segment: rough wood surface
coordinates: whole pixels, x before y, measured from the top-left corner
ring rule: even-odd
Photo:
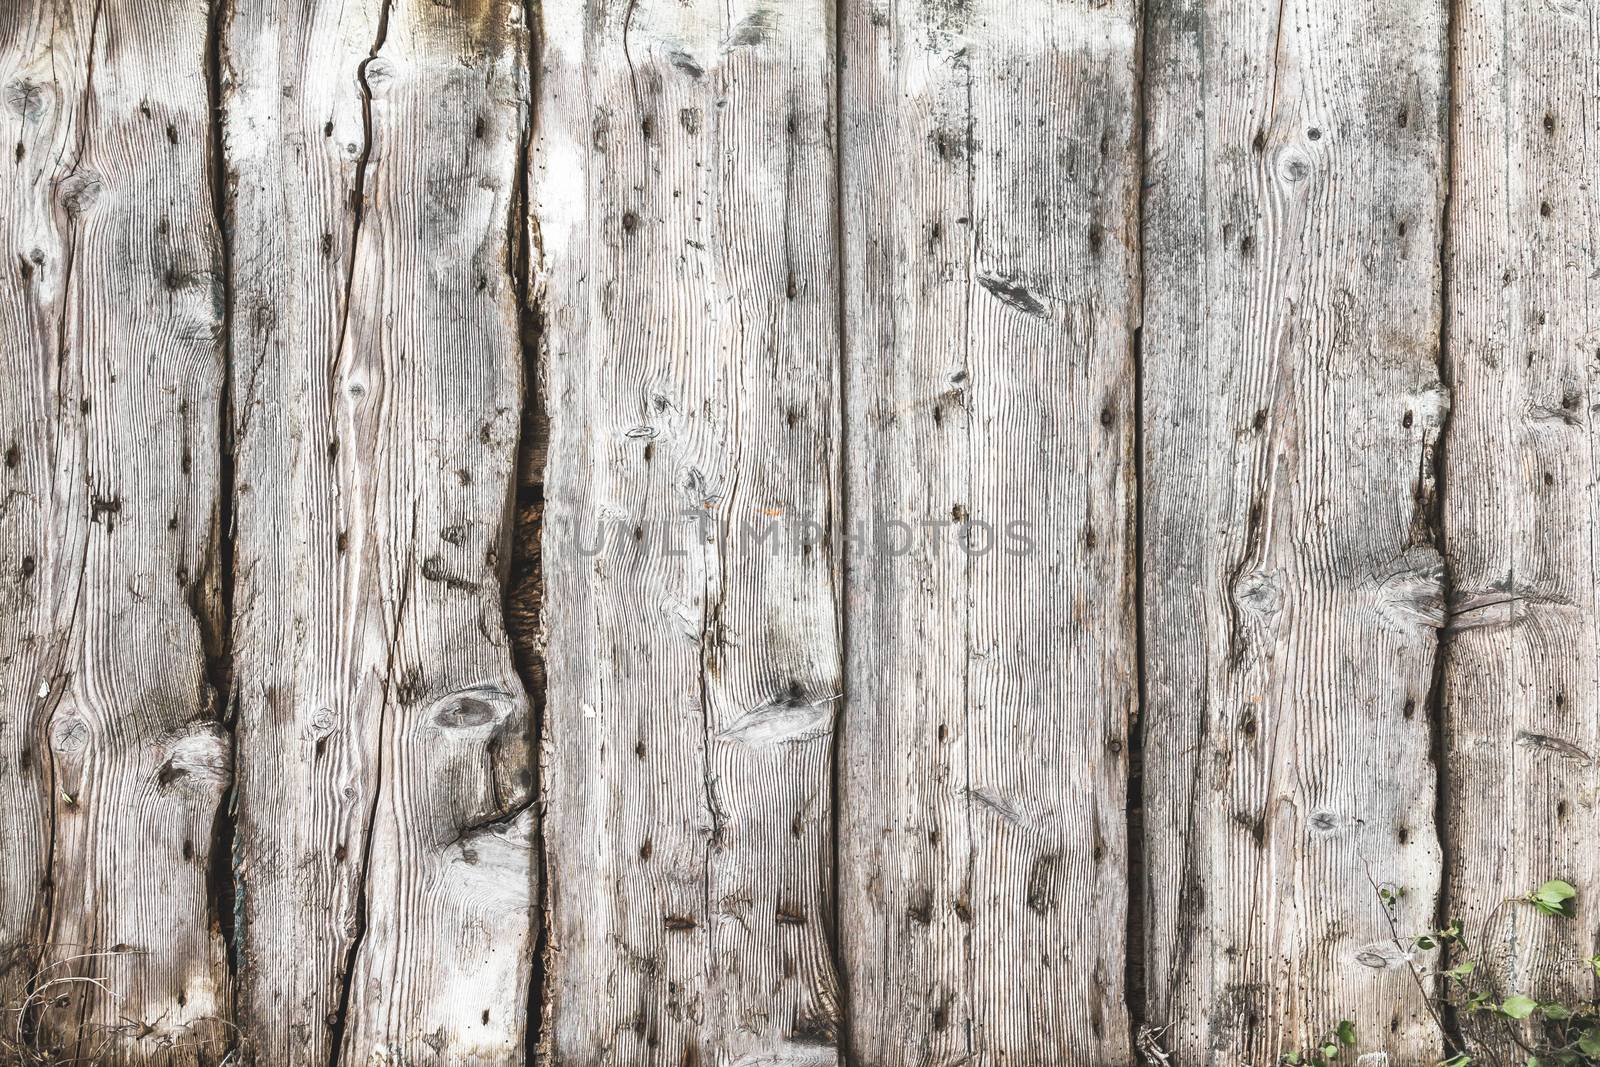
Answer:
[[[0,112],[7,132],[0,209],[4,248],[0,308],[0,811],[0,1063],[215,1063],[227,1049],[228,976],[207,887],[216,820],[229,777],[228,748],[206,672],[206,641],[215,625],[221,358],[220,256],[206,167],[208,136],[204,8],[133,2],[9,4],[0,18]]]
[[[320,1067],[818,1067],[1271,1066],[1352,1018],[1373,1066],[1435,1063],[1442,1041],[1395,939],[1462,917],[1495,992],[1585,997],[1578,964],[1599,948],[1600,664],[1596,475],[1595,14],[1574,0],[1364,0],[548,0],[0,0],[0,953],[0,1066]],[[1580,886],[1575,922],[1504,903],[1555,876]],[[1516,1030],[1448,1020],[1512,1063]]]
[[[1576,961],[1595,954],[1600,863],[1594,828],[1600,793],[1600,664],[1596,657],[1597,561],[1593,532],[1600,510],[1596,487],[1593,384],[1600,330],[1595,187],[1594,54],[1597,26],[1593,12],[1570,4],[1518,5],[1473,0],[1455,8],[1455,65],[1446,352],[1455,392],[1444,470],[1444,525],[1452,591],[1442,689],[1447,775],[1448,908],[1482,944],[1499,988],[1541,995],[1593,996]],[[1551,920],[1526,907],[1499,907],[1554,876],[1581,887],[1576,921]],[[1504,1043],[1504,1031],[1472,1025],[1472,1036]]]
[[[837,521],[838,362],[832,33],[823,3],[597,2],[544,5],[531,174],[534,295],[544,320],[544,396],[551,425],[544,542],[549,685],[544,754],[550,913],[545,1042],[551,1064],[824,1064],[836,1061],[837,993],[829,945],[830,761],[841,676],[831,529]]]
[[[533,762],[527,701],[510,660],[501,609],[522,393],[513,224],[527,93],[523,7],[508,0],[442,6],[425,0],[301,3],[237,0],[224,28],[226,151],[231,174],[233,429],[236,449],[235,664],[238,733],[237,882],[241,921],[239,1022],[245,1050],[260,1064],[395,1063],[504,1064],[522,1059],[534,942]]]
[[[1137,699],[1133,540],[1134,329],[1137,315],[1136,10],[1130,3],[863,3],[845,6],[842,156],[846,315],[848,518],[848,679],[840,781],[840,926],[852,1054],[861,1065],[1124,1064],[1131,1058],[1124,976],[1126,742]]]
[[[1406,889],[1397,917],[1406,934],[1432,926],[1441,862],[1434,824],[1435,769],[1430,759],[1429,694],[1444,592],[1435,521],[1434,452],[1448,404],[1439,369],[1444,60],[1442,6],[1428,0],[1337,6],[1161,0],[1149,11],[1143,361],[1146,655],[1145,810],[1148,851],[1148,1015],[1178,1062],[1268,1066],[1350,1018],[1369,1047],[1386,1048],[1396,1063],[1432,1062],[1441,1040],[1394,947],[1371,878]]]

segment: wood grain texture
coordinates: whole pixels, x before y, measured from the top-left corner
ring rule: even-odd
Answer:
[[[522,6],[503,0],[457,5],[405,0],[310,4],[238,0],[224,27],[226,146],[231,182],[237,528],[234,638],[239,755],[236,873],[241,918],[239,1019],[246,1048],[259,1064],[513,1063],[523,1055],[534,937],[533,782],[529,706],[511,662],[501,610],[522,393],[512,223],[528,91]]]
[[[229,747],[206,674],[206,642],[215,624],[221,358],[220,256],[207,175],[206,12],[200,4],[38,2],[9,5],[0,21],[0,111],[7,134],[0,198],[4,251],[0,289],[0,810],[0,1063],[199,1064],[217,1062],[227,1050],[228,976],[207,886],[214,827],[229,779]]]
[[[1441,1041],[1389,937],[1372,879],[1406,889],[1397,919],[1406,934],[1431,927],[1440,875],[1427,704],[1439,626],[1444,622],[1443,577],[1435,527],[1434,451],[1449,402],[1438,370],[1443,81],[1442,8],[1425,0],[1331,7],[1294,2],[1222,5],[1162,0],[1151,10],[1147,43],[1143,489],[1147,640],[1144,798],[1149,856],[1148,1015],[1180,1062],[1265,1066],[1352,1018],[1367,1049],[1386,1049],[1395,1063],[1432,1062]]]
[[[544,5],[531,170],[534,296],[543,321],[545,402],[551,423],[544,537],[549,690],[543,759],[548,802],[549,934],[545,1044],[549,1064],[834,1064],[838,995],[828,941],[832,726],[842,689],[831,529],[837,524],[838,374],[832,28],[821,0],[790,3],[633,0]]]
[[[1593,421],[1600,329],[1595,228],[1600,208],[1592,177],[1596,160],[1593,57],[1600,25],[1593,11],[1571,4],[1518,5],[1475,1],[1457,6],[1449,246],[1447,355],[1456,391],[1444,468],[1446,553],[1453,584],[1442,698],[1446,724],[1449,913],[1461,917],[1493,966],[1486,976],[1503,989],[1582,1000],[1593,993],[1575,960],[1595,954],[1600,857],[1594,829],[1600,793],[1600,660],[1597,656],[1595,523],[1600,517]],[[1554,876],[1582,887],[1576,921],[1551,920],[1525,907],[1499,907]],[[1472,1025],[1472,1037],[1504,1044],[1505,1032]]]
[[[1138,1051],[1188,1067],[1269,1067],[1351,1018],[1373,1065],[1435,1063],[1442,1046],[1376,893],[1396,886],[1401,935],[1459,915],[1497,992],[1581,998],[1600,919],[1600,660],[1597,462],[1596,13],[1573,0],[1365,0],[788,0],[0,0],[0,776],[0,1066],[457,1067],[1131,1067]],[[1573,922],[1504,903],[1553,876],[1582,887]],[[1462,1017],[1475,1051],[1517,1062],[1513,1029]]]
[[[1131,1062],[1124,970],[1127,736],[1137,699],[1132,519],[1138,160],[1134,4],[897,2],[846,5],[843,139],[848,495],[848,701],[840,782],[840,924],[852,1055],[861,1065],[1105,1065]]]

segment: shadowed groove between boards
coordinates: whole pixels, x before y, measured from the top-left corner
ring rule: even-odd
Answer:
[[[834,371],[836,413],[840,427],[835,470],[839,528],[834,537],[835,603],[839,649],[840,702],[834,710],[829,777],[828,867],[825,940],[838,993],[834,1030],[840,1063],[849,1063],[849,1036],[851,1032],[851,1001],[840,935],[842,923],[839,847],[841,829],[842,739],[849,726],[849,681],[850,619],[845,607],[845,589],[849,580],[848,538],[841,536],[847,530],[851,510],[848,459],[849,435],[844,432],[845,414],[849,409],[848,380],[843,357],[848,350],[848,311],[844,291],[848,275],[846,261],[847,246],[844,196],[845,82],[845,53],[842,29],[848,0],[833,0],[831,15],[833,73],[833,214],[836,334],[837,354]]]
[[[521,411],[513,477],[512,514],[507,518],[511,536],[510,566],[504,588],[502,609],[513,663],[531,704],[530,745],[536,802],[542,811],[534,832],[537,890],[531,903],[530,922],[534,927],[523,1046],[525,1063],[541,1062],[546,955],[549,950],[548,890],[543,793],[538,764],[545,737],[546,686],[542,629],[543,577],[539,539],[542,527],[548,416],[543,403],[542,373],[543,307],[532,298],[533,236],[529,179],[537,117],[543,25],[542,0],[513,0],[521,5],[523,15],[527,100],[522,108],[511,222],[506,231],[514,243],[508,254],[517,301],[522,378]]]
[[[1455,177],[1454,129],[1458,63],[1456,35],[1460,26],[1456,4],[1443,4],[1442,48],[1444,69],[1440,128],[1442,172],[1438,258],[1439,276],[1439,326],[1437,356],[1439,382],[1445,396],[1453,398],[1443,414],[1432,458],[1433,498],[1427,520],[1440,560],[1440,593],[1446,608],[1445,624],[1436,628],[1432,676],[1426,700],[1430,753],[1435,775],[1433,819],[1440,864],[1434,921],[1435,929],[1444,930],[1449,924],[1451,834],[1449,744],[1444,697],[1446,673],[1450,654],[1449,608],[1457,601],[1454,577],[1451,571],[1445,503],[1449,454],[1454,426],[1454,375],[1450,348],[1451,272],[1453,251],[1451,218]],[[1446,1057],[1464,1051],[1464,1035],[1454,1006],[1442,1004],[1442,1040]],[[1446,950],[1440,968],[1455,962]]]
[[[223,376],[218,407],[219,478],[212,564],[217,568],[218,616],[208,628],[198,610],[207,657],[207,678],[227,749],[230,779],[216,814],[207,883],[212,918],[223,941],[228,980],[227,1001],[230,1025],[237,1019],[241,921],[235,865],[237,795],[233,625],[235,584],[234,503],[236,473],[233,407],[235,382],[232,365],[233,281],[233,238],[223,120],[223,74],[222,35],[232,0],[213,0],[209,7],[204,61],[208,108],[206,171],[218,243],[218,273],[213,282],[221,315],[221,335],[216,343]],[[242,1041],[236,1025],[229,1026],[229,1043],[225,1056],[232,1056]]]
[[[1136,319],[1132,333],[1130,358],[1133,380],[1132,447],[1133,483],[1132,547],[1136,696],[1132,719],[1127,725],[1125,840],[1127,895],[1124,936],[1124,1005],[1128,1017],[1129,1063],[1141,1063],[1140,1047],[1148,1024],[1145,957],[1147,904],[1146,893],[1147,862],[1144,811],[1144,722],[1147,705],[1146,656],[1144,465],[1143,461],[1145,404],[1143,333],[1146,171],[1148,125],[1146,71],[1146,57],[1154,0],[1139,0],[1134,62],[1135,71],[1134,120],[1137,124],[1135,174],[1138,185],[1135,228],[1137,242],[1135,292]]]

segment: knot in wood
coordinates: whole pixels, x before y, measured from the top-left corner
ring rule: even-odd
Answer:
[[[448,695],[437,701],[428,717],[437,727],[453,733],[493,731],[510,716],[513,702],[510,694],[496,686],[474,686]]]

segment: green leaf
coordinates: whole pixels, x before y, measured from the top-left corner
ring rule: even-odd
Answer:
[[[1345,1046],[1354,1046],[1357,1040],[1355,1026],[1352,1020],[1341,1020],[1336,1030],[1339,1039]]]
[[[1600,1027],[1587,1029],[1577,1043],[1578,1049],[1592,1059],[1600,1058]]]
[[[1519,1020],[1528,1018],[1538,1006],[1537,1002],[1527,996],[1518,994],[1507,998],[1499,1005],[1499,1011],[1504,1015],[1510,1018]]]
[[[1321,1045],[1319,1051],[1326,1057],[1330,1059],[1338,1057],[1338,1045],[1332,1042],[1328,1042]]]
[[[1468,960],[1444,972],[1446,977],[1456,979],[1463,979],[1472,974],[1475,968],[1475,961]]]
[[[1600,978],[1600,954],[1597,954],[1586,961],[1595,972],[1596,976]]]
[[[1558,1021],[1570,1019],[1573,1014],[1571,1009],[1559,1003],[1552,1002],[1541,1004],[1539,1010],[1548,1019]]]
[[[1546,882],[1536,891],[1536,895],[1542,898],[1553,899],[1558,901],[1570,899],[1576,896],[1577,891],[1575,887],[1568,882],[1560,879],[1553,879]]]
[[[1564,880],[1553,879],[1544,883],[1525,899],[1543,913],[1555,916],[1569,916],[1572,912],[1572,902],[1577,894],[1576,888]]]
[[[1414,939],[1414,946],[1424,951],[1433,950],[1436,946],[1436,942],[1430,937],[1426,935],[1420,935]]]

